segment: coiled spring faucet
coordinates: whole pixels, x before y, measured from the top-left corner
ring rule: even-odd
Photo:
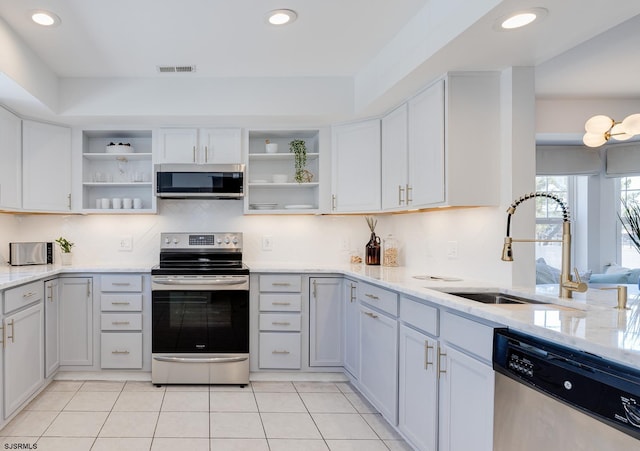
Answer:
[[[576,281],[572,280],[571,273],[571,246],[570,221],[568,208],[565,204],[557,195],[547,192],[532,192],[521,197],[513,202],[507,210],[507,227],[502,254],[502,260],[511,262],[513,259],[512,242],[560,242],[562,245],[562,264],[559,285],[559,296],[563,298],[572,298],[572,291],[585,292],[588,288],[587,284],[581,281],[577,269],[575,269]],[[562,211],[563,219],[563,227],[562,240],[512,239],[510,235],[511,216],[515,213],[517,206],[528,200],[537,197],[544,197],[553,200],[558,203]]]

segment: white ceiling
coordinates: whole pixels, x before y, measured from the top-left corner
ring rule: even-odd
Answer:
[[[108,0],[0,0],[0,16],[61,80],[86,79],[176,79],[184,76],[157,74],[157,65],[196,65],[197,71],[187,76],[203,79],[222,77],[299,77],[353,77],[356,81],[377,62],[400,61],[420,61],[400,74],[372,100],[362,108],[361,114],[375,114],[388,108],[446,70],[497,70],[519,65],[536,66],[536,92],[538,97],[613,97],[640,98],[640,0],[482,0],[482,4],[494,6],[488,13],[476,18],[462,31],[430,54],[417,44],[413,48],[402,47],[396,56],[389,44],[399,37],[421,39],[428,34],[412,36],[406,31],[412,20],[427,8],[464,13],[481,0]],[[491,23],[504,12],[530,6],[543,6],[550,10],[548,17],[537,26],[517,32],[498,33],[491,30]],[[281,28],[266,25],[265,15],[270,9],[289,8],[298,11],[298,21]],[[55,11],[63,20],[60,26],[48,29],[33,25],[27,11],[39,8]],[[0,102],[10,103],[11,96],[2,86],[11,86],[0,78]],[[437,17],[425,24],[434,28],[425,32],[446,34],[447,29],[438,27]],[[375,83],[377,73],[369,76]]]

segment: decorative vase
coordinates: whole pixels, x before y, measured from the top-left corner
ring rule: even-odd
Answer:
[[[61,259],[62,265],[68,266],[72,264],[72,253],[63,253],[65,252],[61,253]]]
[[[366,244],[365,251],[365,263],[368,265],[380,265],[380,238],[372,231],[369,242]]]

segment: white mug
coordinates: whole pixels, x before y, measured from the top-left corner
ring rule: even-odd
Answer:
[[[123,208],[126,209],[131,209],[133,205],[133,202],[131,198],[124,198],[123,201]]]
[[[109,209],[110,207],[110,200],[107,198],[102,198],[101,201],[101,208],[104,209]]]
[[[112,208],[115,209],[121,209],[122,207],[122,199],[120,198],[112,198]]]
[[[133,201],[133,205],[134,209],[141,209],[142,207],[142,200],[139,198],[134,198]]]

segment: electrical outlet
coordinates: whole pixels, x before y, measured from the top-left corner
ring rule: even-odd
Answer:
[[[345,237],[344,236],[341,240],[340,247],[341,245],[340,250],[345,251],[349,251],[350,249],[350,243],[349,238]]]
[[[132,251],[133,244],[133,240],[132,236],[122,236],[119,238],[118,251],[125,251],[129,252]]]
[[[269,235],[263,235],[262,238],[262,250],[265,251],[272,251],[273,249],[273,236]]]
[[[450,259],[457,259],[458,257],[458,242],[456,241],[448,241],[447,244],[447,257]]]

